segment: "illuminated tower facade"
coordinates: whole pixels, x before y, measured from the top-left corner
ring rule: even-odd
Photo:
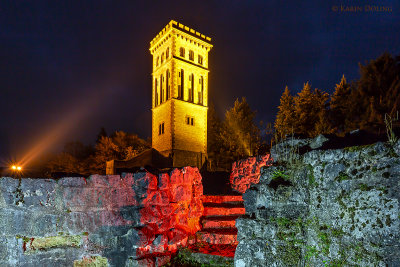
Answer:
[[[152,146],[164,155],[172,157],[174,167],[189,166],[201,167],[207,156],[207,120],[208,98],[208,53],[212,47],[210,38],[182,24],[172,20],[163,29],[150,43],[150,51],[153,57],[152,86]]]

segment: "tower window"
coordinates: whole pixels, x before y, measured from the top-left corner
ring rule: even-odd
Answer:
[[[156,62],[156,67],[158,67],[159,63],[159,57],[157,57]]]
[[[159,105],[158,104],[158,86],[157,79],[155,79],[155,106]]]
[[[166,100],[170,99],[170,73],[169,69],[167,69],[166,74],[166,95],[167,93],[166,97]]]
[[[166,59],[170,58],[169,57],[169,46],[166,51]]]
[[[163,121],[160,125],[159,123],[159,135],[160,135],[164,134],[165,130],[164,132],[164,123]]]
[[[203,65],[203,57],[200,55],[198,55],[198,63],[201,65]]]
[[[178,98],[183,100],[184,98],[184,71],[182,68],[180,72],[179,71],[180,83],[178,85]]]
[[[162,53],[161,58],[161,65],[164,61],[164,53]]]
[[[200,89],[198,93],[198,103],[202,105],[203,105],[203,101],[204,89],[204,79],[202,75],[199,80]]]
[[[194,60],[194,53],[191,49],[189,52],[189,60],[195,61]]]
[[[163,83],[164,85],[164,78],[162,74],[161,73],[160,80],[160,103],[161,105],[164,101],[164,88]]]
[[[180,55],[181,57],[185,57],[185,48],[181,47],[180,48]]]
[[[190,84],[189,93],[189,97],[188,101],[190,102],[194,102],[194,74],[191,74],[189,77]]]
[[[186,124],[189,125],[194,126],[194,118],[189,116],[186,116]]]

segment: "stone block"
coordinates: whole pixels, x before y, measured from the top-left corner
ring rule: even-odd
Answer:
[[[125,264],[126,267],[139,267],[150,266],[154,266],[155,264],[154,258],[153,260],[152,258],[146,259],[138,259],[128,258]]]
[[[147,198],[142,201],[142,205],[157,205],[162,206],[169,205],[170,202],[169,193],[167,190],[162,190],[164,191],[158,190],[148,192]]]
[[[85,178],[81,177],[65,177],[60,179],[59,179],[57,183],[59,186],[66,187],[79,187],[86,186],[87,184],[87,182]]]
[[[170,178],[168,173],[160,173],[158,177],[158,189],[161,190],[168,190],[168,189],[170,186]]]
[[[150,173],[146,172],[147,173],[136,173],[134,174],[135,188],[135,192],[137,187],[139,189],[152,190],[157,190],[157,184],[158,178],[154,175]]]
[[[94,187],[109,187],[110,185],[108,180],[108,176],[100,175],[91,175],[87,180],[89,186]]]
[[[173,202],[190,201],[192,196],[192,193],[191,186],[185,185],[177,185],[173,184],[170,189],[171,191],[170,201]]]
[[[182,171],[179,171],[181,170],[175,168],[175,170],[174,168],[170,175],[170,183],[173,185],[178,185],[183,183],[183,175]]]

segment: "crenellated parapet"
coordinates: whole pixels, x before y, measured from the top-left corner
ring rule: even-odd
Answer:
[[[161,47],[164,42],[171,38],[171,34],[177,37],[181,36],[185,36],[185,38],[189,38],[198,45],[206,49],[207,51],[212,48],[211,42],[211,38],[191,28],[173,20],[171,20],[153,39],[150,43],[150,47],[149,49],[152,55],[159,47]]]

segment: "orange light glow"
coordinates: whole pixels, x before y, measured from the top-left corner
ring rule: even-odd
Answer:
[[[21,166],[17,166],[16,168],[19,172],[20,170],[21,172],[22,168]]]
[[[76,104],[71,111],[66,112],[65,116],[56,123],[50,128],[46,129],[44,134],[33,144],[27,152],[25,152],[20,162],[21,168],[26,166],[33,160],[37,158],[55,146],[77,126],[80,123],[90,115],[97,112],[100,105],[104,100],[109,98],[110,92],[115,93],[115,90],[111,90],[111,88],[104,88],[101,90],[97,90],[95,94],[93,92],[81,97],[81,102]]]
[[[18,167],[14,165],[10,168],[13,170],[16,170],[17,168]]]

